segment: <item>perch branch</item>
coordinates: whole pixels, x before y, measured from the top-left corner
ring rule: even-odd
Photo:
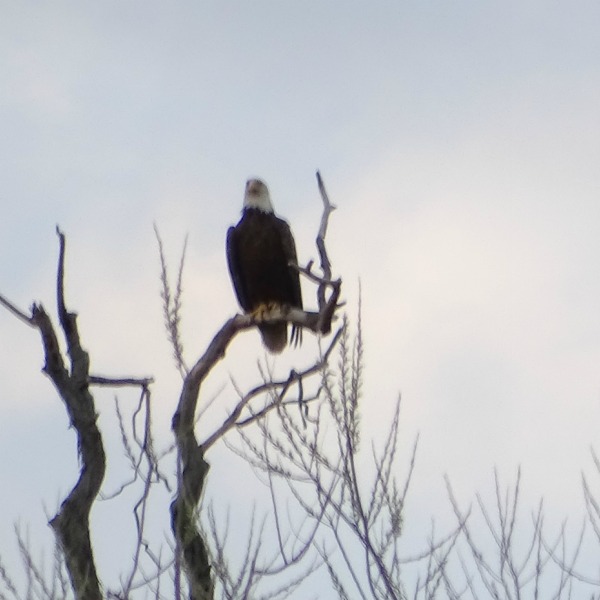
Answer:
[[[88,378],[88,384],[93,385],[111,387],[124,387],[129,386],[140,387],[144,389],[148,388],[154,381],[153,377],[139,378],[131,378],[131,377],[115,378],[91,375]]]

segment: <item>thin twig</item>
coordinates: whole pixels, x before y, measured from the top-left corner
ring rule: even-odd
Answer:
[[[4,306],[8,310],[15,316],[30,326],[35,327],[35,324],[31,315],[28,315],[7,299],[4,296],[0,295],[0,304]]]

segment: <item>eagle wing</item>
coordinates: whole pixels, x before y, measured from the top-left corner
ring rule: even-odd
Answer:
[[[286,221],[281,220],[282,225],[281,230],[281,240],[285,258],[287,263],[298,264],[295,243],[290,227]],[[293,266],[288,267],[290,291],[290,306],[301,309],[303,306],[299,273]],[[298,346],[301,342],[302,336],[301,328],[292,324],[291,338],[290,342]]]
[[[228,266],[236,294],[240,305],[245,311],[249,311],[251,308],[249,304],[247,291],[245,285],[241,272],[240,266],[239,245],[237,235],[236,228],[232,226],[228,229],[226,241],[227,257]]]

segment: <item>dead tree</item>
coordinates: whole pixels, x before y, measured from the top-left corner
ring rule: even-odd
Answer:
[[[177,488],[170,509],[172,530],[175,541],[174,558],[165,562],[153,557],[156,579],[169,568],[174,574],[173,597],[179,600],[186,594],[192,600],[214,600],[216,579],[220,582],[225,598],[252,598],[258,581],[265,576],[278,575],[312,555],[302,573],[284,581],[268,597],[285,598],[306,576],[324,564],[339,598],[349,598],[353,587],[360,597],[400,599],[406,596],[401,574],[402,564],[429,559],[424,585],[435,590],[442,580],[442,559],[454,546],[456,532],[430,542],[419,555],[401,556],[398,546],[403,524],[403,509],[414,462],[414,447],[405,482],[399,486],[393,473],[396,460],[399,411],[398,403],[380,454],[374,452],[375,479],[370,490],[363,487],[358,463],[363,350],[359,316],[357,337],[352,342],[346,317],[313,363],[282,378],[261,372],[261,382],[240,396],[225,421],[199,441],[196,432],[200,390],[215,365],[223,359],[235,335],[256,325],[255,316],[238,314],[226,321],[190,369],[185,365],[179,331],[184,250],[174,295],[170,290],[162,244],[159,237],[165,321],[177,366],[184,380],[172,422],[178,466]],[[67,310],[64,297],[65,237],[58,231],[60,243],[57,279],[58,320],[66,339],[68,361],[62,356],[52,322],[41,305],[33,305],[30,316],[0,296],[0,302],[18,318],[40,331],[46,357],[45,372],[55,384],[77,434],[81,468],[79,480],[51,522],[65,557],[66,568],[77,600],[100,599],[105,592],[109,598],[126,599],[141,582],[135,581],[144,540],[143,508],[153,475],[160,477],[148,432],[134,443],[148,459],[144,491],[135,512],[138,541],[130,574],[124,578],[121,591],[103,591],[96,571],[90,537],[89,513],[105,477],[105,454],[90,385],[136,386],[141,389],[140,406],[144,405],[147,417],[145,429],[149,431],[151,378],[112,378],[89,374],[89,359],[80,341],[75,314]],[[202,506],[201,499],[209,472],[207,452],[221,440],[268,476],[277,537],[278,559],[265,566],[259,566],[260,543],[252,544],[256,536],[251,530],[243,572],[233,576],[227,564],[225,544],[210,505]],[[334,208],[317,173],[323,213],[316,241],[319,262],[318,274],[312,261],[305,267],[292,265],[316,286],[316,312],[277,307],[260,321],[293,323],[322,336],[330,333],[340,305],[341,279],[334,279],[325,241],[329,218]],[[282,533],[284,526],[277,500],[277,481],[285,483],[303,515],[302,535],[290,543]],[[358,561],[345,550],[349,539],[362,547],[364,559]],[[339,347],[338,375],[328,366],[333,350]],[[234,447],[228,434],[238,430],[243,447]],[[251,425],[262,441],[258,446],[246,432]],[[300,489],[310,484],[312,500],[308,503]],[[132,470],[138,477],[139,461],[131,455]],[[277,421],[279,435],[268,425],[271,416]],[[317,381],[316,390],[306,391],[310,378]],[[178,575],[180,563],[187,579],[185,586]],[[123,431],[122,418],[117,407],[119,425]],[[141,584],[150,582],[142,575]]]
[[[270,381],[241,398],[222,425],[202,442],[197,441],[195,430],[197,406],[201,386],[212,369],[225,355],[228,346],[236,334],[256,325],[255,317],[248,315],[237,315],[229,319],[216,334],[204,353],[189,371],[183,365],[178,329],[179,294],[170,295],[162,246],[159,238],[163,271],[163,293],[165,318],[177,365],[181,372],[185,373],[181,395],[172,422],[180,466],[177,494],[171,506],[172,528],[184,565],[192,600],[211,600],[215,595],[208,547],[197,525],[199,503],[209,469],[204,456],[210,447],[232,429],[261,419],[284,401],[284,396],[292,382],[300,384],[305,377],[316,374],[323,368],[324,361],[321,357],[313,366],[300,373],[293,372],[287,381]],[[330,263],[325,246],[325,238],[330,214],[335,208],[330,202],[319,174],[317,174],[324,210],[316,242],[320,258],[321,274],[314,274],[312,262],[305,268],[292,265],[317,285],[318,312],[310,312],[285,307],[272,310],[268,316],[261,316],[261,322],[288,322],[310,330],[319,335],[329,333],[334,315],[339,303],[341,280],[332,280]],[[264,392],[272,392],[272,401],[257,414],[243,416],[244,411],[251,411],[251,400]],[[180,292],[182,267],[180,267],[177,288]]]
[[[410,457],[407,475],[402,484],[395,477],[400,405],[398,401],[380,453],[373,451],[374,479],[370,488],[365,488],[365,478],[359,467],[360,435],[360,402],[363,373],[363,347],[359,309],[357,336],[352,340],[346,317],[314,365],[278,380],[269,372],[261,372],[262,382],[247,392],[238,391],[240,398],[223,425],[199,443],[194,432],[200,387],[237,332],[254,325],[253,317],[237,315],[225,323],[202,356],[189,371],[183,361],[178,331],[182,265],[174,296],[170,293],[160,239],[163,273],[164,313],[177,367],[184,375],[183,389],[173,423],[181,465],[178,493],[172,505],[172,526],[184,563],[192,599],[213,600],[215,578],[220,582],[223,598],[238,599],[256,597],[256,581],[266,575],[285,572],[305,559],[308,565],[300,575],[269,591],[268,598],[285,598],[311,571],[324,565],[337,596],[399,600],[408,596],[403,580],[404,566],[425,563],[425,574],[414,596],[431,598],[430,591],[438,589],[443,579],[441,560],[453,550],[460,528],[456,528],[443,537],[434,536],[419,552],[402,553],[398,545],[403,531],[403,510],[414,465],[416,442]],[[200,499],[209,471],[205,453],[220,439],[265,476],[272,497],[271,514],[278,537],[268,545],[278,553],[266,566],[259,566],[260,542],[248,546],[241,568],[233,574],[227,560],[227,546],[211,506],[200,508]],[[341,281],[333,279],[324,239],[332,207],[320,176],[317,177],[324,208],[316,244],[320,260],[320,274],[314,274],[312,262],[298,270],[316,284],[318,312],[308,313],[298,310],[272,311],[270,320],[296,323],[319,334],[328,333],[338,304]],[[285,520],[283,507],[291,501],[295,502],[301,525]],[[305,381],[317,375],[318,390],[307,394]],[[235,445],[226,434],[235,429],[239,434],[242,445]],[[335,348],[340,350],[336,369],[328,366]],[[289,492],[282,501],[280,484]],[[208,531],[200,525],[208,517]],[[348,547],[363,550],[357,554]],[[262,404],[253,403],[262,397]]]
[[[156,598],[214,600],[217,581],[226,600],[253,598],[259,580],[270,575],[283,579],[265,596],[275,600],[287,597],[312,573],[323,566],[329,576],[332,590],[341,599],[463,598],[468,597],[517,598],[529,593],[540,598],[549,588],[555,598],[572,597],[577,583],[595,592],[600,585],[596,576],[586,576],[577,568],[586,526],[600,540],[600,507],[586,478],[583,491],[589,517],[572,552],[566,551],[565,528],[551,541],[544,539],[542,504],[531,515],[530,534],[524,545],[516,547],[521,478],[519,473],[513,488],[504,491],[495,475],[495,505],[490,511],[481,496],[476,496],[482,527],[473,525],[471,509],[461,510],[448,482],[447,489],[457,526],[441,537],[434,529],[424,547],[404,553],[401,542],[405,502],[414,466],[416,442],[409,456],[404,481],[397,479],[399,400],[394,407],[389,428],[371,449],[372,480],[361,471],[360,399],[362,394],[363,348],[359,305],[356,334],[352,338],[346,316],[312,363],[281,378],[262,371],[260,383],[240,394],[228,416],[216,429],[197,438],[199,396],[202,386],[237,334],[256,325],[254,316],[237,315],[227,320],[190,369],[185,366],[179,333],[183,262],[182,256],[175,294],[171,294],[160,240],[165,321],[176,364],[184,379],[172,425],[179,468],[175,496],[170,506],[171,526],[176,545],[166,560],[146,549],[144,510],[153,480],[164,480],[153,451],[150,429],[150,377],[103,377],[90,372],[90,359],[81,341],[75,313],[68,310],[65,298],[65,236],[60,231],[56,298],[59,325],[66,342],[66,355],[62,352],[52,320],[41,304],[34,304],[28,314],[0,295],[0,304],[23,322],[40,332],[45,361],[43,370],[54,385],[76,433],[80,465],[79,478],[50,522],[63,558],[57,560],[57,581],[46,587],[39,573],[29,566],[41,588],[39,598],[67,598],[66,572],[76,600],[129,600],[141,586]],[[100,492],[106,469],[104,444],[98,425],[92,386],[134,386],[142,392],[135,414],[145,414],[141,436],[133,423],[133,443],[139,454],[126,447],[134,477],[143,479],[143,491],[134,511],[138,539],[131,566],[118,591],[104,589],[97,572],[90,537],[90,511]],[[210,470],[206,454],[221,441],[263,474],[270,493],[275,535],[268,542],[270,562],[260,565],[261,526],[252,520],[242,569],[235,574],[228,563],[226,541],[212,506],[201,501]],[[294,323],[321,335],[330,333],[340,305],[341,280],[334,279],[324,240],[332,208],[319,174],[317,178],[324,208],[316,243],[319,257],[319,273],[312,264],[293,266],[316,285],[316,312],[276,308],[260,321]],[[21,597],[0,563],[0,578],[13,598]],[[141,552],[148,552],[155,571],[149,576],[140,566]],[[157,583],[165,572],[173,576],[174,586],[165,594]],[[34,564],[25,539],[17,532],[20,550],[29,564]],[[417,566],[418,573],[411,590],[407,584],[406,569]],[[486,550],[477,536],[487,531],[495,551]],[[287,577],[288,569],[303,564],[301,573]],[[124,439],[125,426],[117,404],[117,414]],[[549,575],[558,577],[551,590],[546,581]],[[338,352],[337,368],[330,367],[334,351]],[[141,457],[146,457],[146,469],[141,473]],[[230,437],[235,430],[239,435],[237,444]],[[179,578],[181,564],[187,583]],[[595,466],[600,473],[600,461],[594,456]],[[316,379],[316,390],[307,385]]]
[[[134,385],[147,389],[151,382],[151,378],[138,379],[134,378],[114,379],[90,375],[88,354],[82,346],[76,321],[76,314],[67,310],[64,294],[65,262],[65,235],[57,229],[60,247],[57,273],[57,310],[60,325],[66,341],[68,360],[62,354],[54,327],[49,316],[41,304],[33,304],[29,315],[0,295],[0,303],[23,322],[39,330],[41,336],[45,359],[44,372],[51,380],[64,404],[71,424],[76,432],[81,467],[78,481],[62,503],[59,511],[50,521],[64,555],[67,570],[77,600],[100,600],[103,596],[96,569],[90,537],[89,517],[92,506],[98,495],[106,470],[105,454],[101,433],[98,427],[94,398],[89,387],[96,383],[106,385]]]

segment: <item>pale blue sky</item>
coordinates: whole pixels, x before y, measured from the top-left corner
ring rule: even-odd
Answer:
[[[358,277],[362,281],[367,370],[363,408],[366,440],[386,425],[397,393],[403,392],[403,440],[407,449],[418,431],[422,435],[412,499],[423,523],[445,506],[442,475],[447,472],[464,502],[490,484],[494,465],[508,478],[521,463],[531,504],[542,494],[555,518],[582,513],[580,470],[590,468],[589,446],[597,443],[600,402],[600,7],[597,2],[429,2],[406,3],[262,2],[192,3],[122,2],[0,3],[0,204],[0,291],[25,308],[35,299],[52,308],[57,222],[68,235],[68,299],[79,313],[84,341],[97,372],[156,375],[157,429],[165,442],[178,387],[162,332],[153,221],[161,228],[174,265],[186,232],[189,236],[184,335],[191,362],[222,321],[237,309],[224,262],[225,229],[238,218],[246,177],[259,175],[269,184],[276,209],[291,222],[303,263],[311,257],[320,208],[313,172],[319,167],[338,210],[331,224],[329,245],[336,270],[344,279],[350,315],[355,315]],[[74,478],[75,459],[61,406],[42,374],[38,335],[1,312],[0,453],[15,459],[0,463],[2,488],[19,490],[14,499],[1,495],[1,540],[14,520],[44,526],[33,514],[45,502],[51,511]],[[231,362],[215,375],[211,390],[219,389],[232,371],[242,381],[253,382],[252,365],[237,374],[236,360],[260,347],[251,332],[232,349]],[[220,416],[231,405],[231,390],[224,391]],[[102,410],[110,420],[111,395],[106,393]],[[309,335],[303,353],[315,349]],[[42,459],[31,445],[43,445]]]

